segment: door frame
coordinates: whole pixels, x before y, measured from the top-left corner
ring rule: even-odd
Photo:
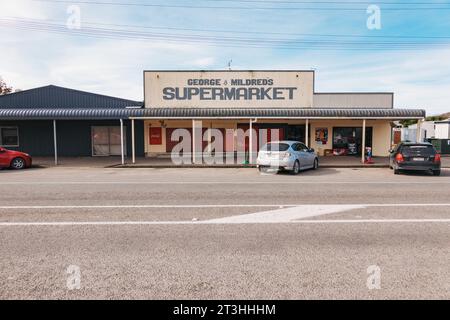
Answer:
[[[116,156],[120,156],[120,154],[118,155],[111,155],[111,145],[110,128],[114,127],[119,128],[121,127],[119,126],[109,125],[92,125],[91,128],[91,156],[94,157],[103,157]],[[94,139],[93,134],[94,128],[98,128],[96,127],[106,127],[108,130],[108,151],[109,151],[107,155],[95,154],[94,153]],[[124,124],[123,129],[124,156],[127,156],[127,132],[126,127]]]

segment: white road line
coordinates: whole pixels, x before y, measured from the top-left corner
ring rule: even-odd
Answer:
[[[276,223],[289,222],[300,219],[308,218],[316,216],[346,211],[356,209],[364,209],[364,205],[301,205],[303,206],[290,207],[281,209],[245,214],[237,215],[209,220],[210,223]]]
[[[289,207],[320,206],[325,208],[330,207],[344,207],[348,206],[365,207],[435,207],[450,206],[450,203],[391,203],[393,204],[384,203],[382,204],[199,204],[201,205],[193,204],[169,205],[32,205],[26,206],[22,205],[16,206],[12,205],[6,206],[0,206],[0,210],[29,209],[113,209],[117,208],[117,209],[161,208],[247,208],[266,207],[273,208],[277,207],[281,209]]]
[[[394,185],[415,184],[419,185],[434,184],[450,184],[450,180],[447,179],[443,180],[423,181],[353,181],[304,181],[300,180],[296,181],[238,181],[234,182],[230,181],[172,181],[174,182],[166,181],[81,181],[67,182],[47,181],[26,182],[28,181],[21,182],[17,181],[13,182],[2,182],[0,186],[17,185],[255,185],[278,184],[316,184],[325,185],[329,184],[332,185],[347,184],[356,185],[360,184],[375,185]]]
[[[266,223],[275,224],[289,223],[300,224],[331,224],[335,223],[338,224],[369,223],[450,223],[450,219],[368,219],[352,220],[341,220],[302,220],[286,222],[254,222],[234,223],[230,223],[203,221],[123,221],[95,221],[89,222],[85,221],[81,222],[1,222],[0,227],[7,227],[48,226],[115,226],[138,225],[202,225],[225,224],[268,224]]]

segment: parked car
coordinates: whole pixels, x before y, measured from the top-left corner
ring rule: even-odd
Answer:
[[[396,148],[390,151],[390,168],[394,170],[394,174],[398,174],[402,171],[427,171],[432,172],[435,176],[439,176],[441,172],[441,155],[439,154],[431,143],[423,143],[403,142],[398,144]]]
[[[317,169],[319,165],[318,157],[312,148],[308,148],[305,144],[297,141],[273,141],[266,144],[259,151],[257,159],[257,166],[260,172],[265,172],[271,169],[275,169],[276,171],[283,170],[288,170],[297,175],[302,169]]]
[[[21,169],[29,167],[31,167],[32,163],[32,159],[31,156],[25,153],[17,151],[9,150],[8,150],[2,147],[0,147],[0,168],[4,168]]]

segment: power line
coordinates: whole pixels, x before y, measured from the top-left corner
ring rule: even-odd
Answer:
[[[434,40],[443,39],[450,39],[450,36],[428,36],[406,35],[368,35],[346,34],[339,34],[295,33],[284,32],[262,31],[237,30],[215,29],[209,29],[178,27],[149,26],[143,25],[118,24],[112,23],[103,23],[87,21],[83,21],[83,25],[104,26],[108,26],[141,29],[167,30],[182,31],[206,32],[211,33],[222,33],[243,34],[262,35],[266,36],[268,35],[306,37],[335,38],[369,38],[379,39],[383,38],[390,39],[436,39]],[[25,21],[42,23],[40,22],[51,22],[63,24],[66,22],[60,20],[23,18],[15,17],[5,17],[5,19],[9,19],[12,21]]]
[[[366,7],[356,8],[324,7],[264,7],[248,6],[244,7],[240,6],[213,6],[183,5],[157,4],[135,3],[94,1],[70,0],[33,0],[31,1],[56,3],[75,4],[98,5],[123,6],[134,7],[144,7],[167,8],[196,9],[214,9],[237,10],[290,10],[319,11],[359,11],[366,10]],[[383,8],[383,11],[406,11],[429,10],[450,10],[450,7],[389,7],[387,8]],[[444,3],[445,5],[449,3]]]
[[[88,28],[84,27],[80,31],[95,32],[100,34],[104,34],[108,33],[129,36],[145,37],[150,36],[163,39],[171,38],[205,40],[226,41],[246,42],[271,43],[294,43],[315,44],[319,43],[332,44],[365,45],[406,45],[429,44],[442,44],[446,45],[448,43],[418,42],[411,42],[385,41],[381,42],[367,41],[357,41],[339,40],[341,41],[323,39],[319,40],[315,39],[278,38],[270,38],[266,37],[262,38],[251,38],[223,36],[214,36],[193,34],[153,33],[138,31],[104,28]],[[36,22],[24,20],[20,20],[0,19],[0,21],[15,23],[19,23],[24,26],[28,26],[50,28],[59,28],[68,29],[65,25]]]
[[[216,37],[210,36],[188,35],[141,32],[103,28],[68,29],[65,25],[60,25],[22,21],[15,21],[0,19],[0,26],[13,27],[18,30],[35,31],[41,31],[66,35],[75,35],[89,37],[112,39],[135,40],[151,40],[160,42],[193,44],[200,43],[207,45],[223,47],[265,48],[280,49],[304,49],[327,50],[401,50],[422,49],[425,43],[409,42],[410,43],[390,42],[346,42],[330,40],[325,41],[321,40],[310,41],[300,40],[244,38],[232,37]],[[428,49],[429,45],[437,46],[447,46],[449,43],[426,43]]]
[[[372,4],[389,5],[445,5],[450,3],[442,2],[407,2],[405,1],[401,2],[395,1],[390,2],[382,1],[375,1],[377,2],[371,1],[287,1],[281,0],[277,1],[271,0],[198,0],[205,2],[220,2],[243,3],[261,3],[284,4],[339,4],[348,5],[361,4],[368,5]]]
[[[442,2],[438,3],[434,2],[402,2],[394,1],[390,2],[386,1],[376,1],[375,3],[372,1],[292,1],[278,0],[280,1],[272,0],[200,0],[198,1],[210,2],[214,2],[249,3],[257,3],[280,4],[323,4],[346,5],[352,5],[359,4],[368,5],[372,4],[383,5],[408,5],[406,6],[415,5],[445,5],[450,3]]]

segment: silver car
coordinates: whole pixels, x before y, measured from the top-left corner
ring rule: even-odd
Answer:
[[[274,170],[278,171],[283,170],[289,170],[293,174],[297,174],[304,169],[317,169],[319,165],[318,157],[312,148],[308,148],[305,144],[297,141],[273,141],[266,144],[259,151],[257,159],[257,166],[260,172],[266,172],[270,170]]]

